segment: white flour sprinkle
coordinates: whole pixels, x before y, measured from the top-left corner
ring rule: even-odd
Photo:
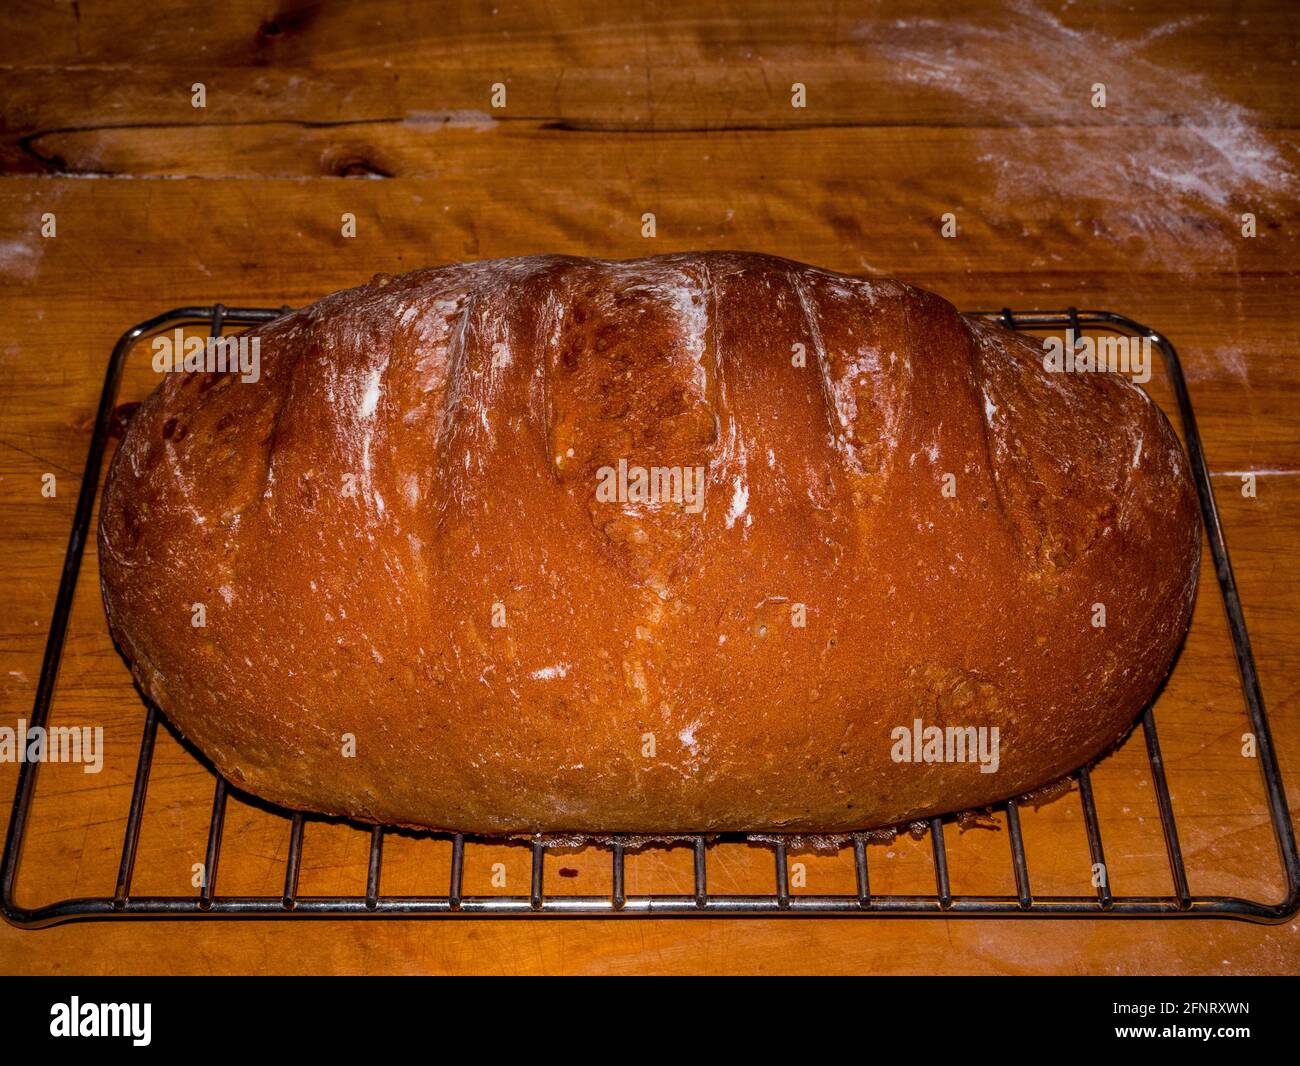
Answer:
[[[0,276],[28,279],[36,275],[42,254],[32,244],[16,240],[0,240]]]
[[[496,121],[489,113],[474,109],[457,109],[442,111],[411,111],[403,122],[404,126],[437,129],[443,128],[468,129],[477,132],[491,131],[496,128]]]
[[[1017,0],[998,21],[985,24],[919,18],[861,25],[855,35],[868,51],[888,58],[890,77],[957,96],[964,111],[977,110],[990,123],[1012,122],[1014,129],[991,128],[978,135],[989,147],[978,160],[994,170],[1000,196],[1011,203],[1046,199],[1087,206],[1096,236],[1143,238],[1142,255],[1176,265],[1190,248],[1203,252],[1232,247],[1238,213],[1287,202],[1294,197],[1295,176],[1250,110],[1219,94],[1206,79],[1186,71],[1158,65],[1144,52],[1153,43],[1203,21],[1199,16],[1172,20],[1128,41],[1094,30],[1075,30],[1027,0]],[[1107,108],[1091,108],[1088,93],[1096,81],[1107,85]],[[1120,125],[1132,128],[1125,149],[1115,152],[1111,130]]]
[[[734,480],[734,492],[726,519],[726,528],[732,528],[736,520],[746,512],[749,493],[748,486],[738,478]]]
[[[530,676],[534,679],[541,680],[550,680],[567,676],[568,670],[568,664],[563,663],[559,663],[554,665],[533,671]]]
[[[370,418],[375,414],[380,396],[381,388],[380,384],[382,371],[378,369],[372,369],[367,374],[365,390],[358,408],[358,416],[362,418]]]

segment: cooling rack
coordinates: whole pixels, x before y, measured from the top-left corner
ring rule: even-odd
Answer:
[[[1159,352],[1175,396],[1237,662],[1245,705],[1256,740],[1263,787],[1280,859],[1284,897],[1275,902],[1191,893],[1152,708],[1140,717],[1173,888],[1169,895],[1116,895],[1105,880],[1093,895],[1035,895],[1016,800],[1003,802],[1015,895],[966,895],[953,893],[944,833],[954,816],[928,820],[935,884],[930,894],[874,894],[871,889],[866,833],[850,835],[857,891],[839,895],[791,893],[788,858],[793,842],[772,834],[726,836],[770,849],[773,866],[769,892],[724,895],[709,890],[709,837],[686,835],[663,843],[693,853],[693,891],[681,894],[630,894],[625,891],[625,858],[632,843],[621,837],[532,839],[530,888],[527,895],[465,895],[463,888],[466,850],[488,843],[451,834],[451,868],[445,893],[426,895],[385,895],[381,889],[385,827],[372,827],[365,893],[342,896],[299,895],[305,815],[284,811],[291,833],[281,896],[221,895],[218,878],[228,785],[215,774],[203,889],[186,896],[135,895],[131,888],[161,712],[148,705],[116,883],[110,895],[66,899],[29,909],[14,899],[24,835],[29,830],[39,762],[22,763],[0,868],[0,911],[12,924],[33,929],[77,919],[361,917],[441,917],[896,916],[946,918],[1235,918],[1264,923],[1283,923],[1300,911],[1300,861],[1248,635],[1191,401],[1174,346],[1159,333],[1118,313],[1069,309],[1065,311],[972,311],[1020,331],[1073,330],[1077,340],[1089,329],[1148,339]],[[219,305],[169,310],[128,330],[116,344],[108,364],[66,554],[30,722],[32,728],[48,721],[81,563],[101,482],[100,477],[125,361],[137,342],[161,329],[206,324],[214,337],[227,327],[267,323],[289,308],[229,308]],[[544,869],[549,845],[608,847],[612,876],[612,891],[601,895],[557,895],[544,893]],[[1091,864],[1104,864],[1106,857],[1089,768],[1076,772]]]

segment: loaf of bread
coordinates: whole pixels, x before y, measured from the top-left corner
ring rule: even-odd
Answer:
[[[280,805],[369,821],[478,833],[838,832],[890,825],[992,803],[1055,782],[1121,739],[1165,676],[1188,624],[1199,566],[1200,520],[1188,463],[1167,420],[1141,389],[1114,373],[1050,373],[1040,342],[957,312],[941,298],[897,282],[855,278],[760,254],[698,253],[620,262],[549,256],[478,262],[376,279],[258,327],[259,373],[170,373],[137,411],[111,465],[99,529],[102,587],[111,630],[143,690],[233,785]]]

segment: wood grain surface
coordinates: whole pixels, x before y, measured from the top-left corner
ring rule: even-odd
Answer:
[[[466,259],[548,252],[621,257],[710,247],[761,250],[852,273],[900,276],[966,307],[1110,307],[1159,328],[1179,347],[1198,414],[1293,811],[1300,814],[1300,352],[1297,205],[1300,9],[1281,0],[1189,6],[1181,3],[796,3],[298,4],[81,3],[6,4],[0,29],[0,726],[29,715],[107,355],[123,329],[173,305],[293,305],[385,273]],[[1268,927],[1228,922],[867,921],[811,920],[82,923],[33,932],[0,925],[2,973],[1300,973],[1300,922]],[[1241,755],[1247,723],[1214,573],[1206,564],[1190,640],[1155,709],[1193,891],[1277,899],[1283,891],[1256,761]],[[105,631],[93,547],[87,555],[54,705],[53,724],[104,726],[104,770],[42,767],[18,887],[23,904],[112,892],[144,710]],[[167,731],[160,733],[134,888],[139,893],[187,893],[205,842],[213,779]],[[1168,893],[1171,882],[1140,734],[1094,772],[1114,892]],[[230,803],[218,893],[280,893],[289,823],[236,797]],[[1088,856],[1077,791],[1024,815],[1035,892],[1088,892]],[[301,894],[364,891],[368,834],[356,827],[313,821],[307,825]],[[1000,826],[947,833],[955,892],[1012,892],[1006,833]],[[384,892],[443,891],[448,857],[442,842],[404,833],[385,844]],[[930,842],[905,837],[869,848],[876,891],[931,890]],[[629,859],[628,891],[688,890],[690,855],[656,850]],[[710,855],[711,889],[737,892],[771,876],[768,854],[725,844]],[[548,862],[548,892],[607,892],[606,857],[585,852]],[[527,851],[503,846],[466,869],[466,891],[488,891],[488,862],[504,862],[511,892],[526,885]],[[845,891],[852,870],[844,858],[804,855],[808,892]],[[138,399],[156,382],[145,358],[134,360],[121,398]],[[0,763],[0,819],[8,820],[17,767]],[[343,213],[356,215],[356,237],[341,236]],[[956,216],[957,236],[941,236],[943,214]],[[206,86],[206,107],[191,106],[194,83]],[[1242,495],[1242,474],[1254,472],[1257,495]],[[656,215],[656,236],[642,237],[644,213]],[[792,107],[793,84],[806,87],[806,107]],[[990,639],[1015,619],[989,618]]]

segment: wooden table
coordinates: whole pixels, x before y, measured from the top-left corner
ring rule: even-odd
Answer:
[[[1180,348],[1190,380],[1293,808],[1300,802],[1299,626],[1300,475],[1296,155],[1298,8],[1283,2],[1240,3],[1189,16],[1186,3],[1014,5],[999,13],[965,0],[916,5],[712,3],[693,13],[674,3],[465,4],[447,13],[400,2],[273,6],[241,0],[209,9],[85,1],[9,5],[0,20],[0,560],[0,725],[29,714],[105,359],[122,329],[172,305],[294,305],[385,272],[458,260],[551,251],[617,257],[699,248],[758,249],[853,273],[899,275],[965,306],[1111,307],[1163,330]],[[658,972],[1279,973],[1300,971],[1300,923],[1268,927],[1225,922],[532,921],[75,924],[33,933],[0,926],[0,972],[260,972],[613,973]],[[1280,896],[1256,762],[1241,755],[1245,719],[1213,573],[1207,566],[1189,644],[1156,710],[1194,891]],[[64,659],[54,720],[105,727],[104,772],[44,766],[19,889],[25,903],[111,891],[144,712],[103,626],[91,549]],[[186,892],[205,837],[212,780],[165,731],[160,737],[135,889]],[[1170,883],[1139,736],[1095,772],[1115,891],[1168,893]],[[282,819],[232,799],[219,890],[279,893],[288,839]],[[1076,792],[1025,816],[1036,891],[1087,891],[1085,846]],[[353,892],[365,883],[365,833],[344,825],[308,825],[301,892]],[[1010,890],[1005,832],[949,832],[956,891]],[[430,841],[409,837],[388,844],[385,890],[417,891],[446,866]],[[878,888],[901,891],[925,875],[928,844],[905,839],[870,849]],[[675,853],[649,853],[630,874],[641,888],[686,883]],[[738,846],[713,859],[714,889],[742,884],[755,855]],[[559,863],[576,886],[594,884],[597,864],[581,855]],[[0,818],[7,820],[17,770],[0,764]],[[826,860],[805,856],[811,890],[834,879]],[[128,376],[128,396],[151,386],[147,365]],[[1256,473],[1257,496],[1242,496],[1242,473]],[[343,213],[356,216],[356,237],[341,235]]]

